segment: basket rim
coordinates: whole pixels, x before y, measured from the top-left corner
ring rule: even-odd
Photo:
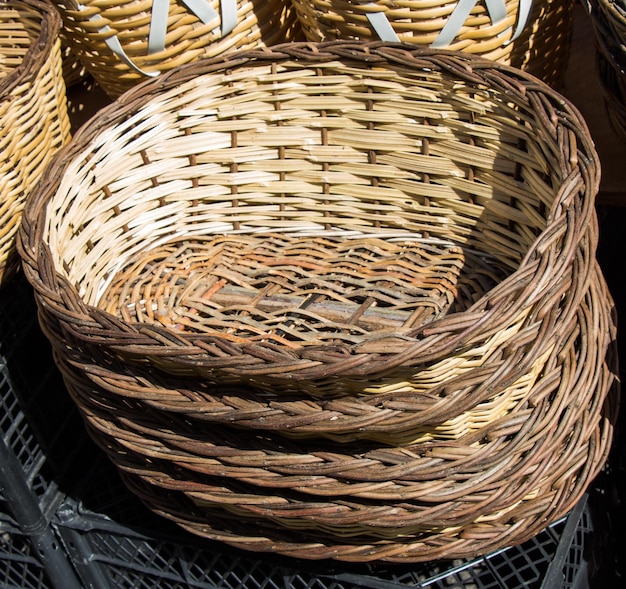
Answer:
[[[164,345],[182,345],[193,358],[204,352],[191,343],[192,338],[160,326],[127,323],[109,313],[85,303],[67,279],[54,269],[50,252],[40,235],[46,216],[46,204],[54,193],[74,156],[82,151],[102,130],[136,113],[150,102],[154,96],[207,74],[247,66],[253,67],[272,62],[304,63],[308,66],[342,59],[367,65],[414,65],[419,59],[469,83],[479,84],[509,95],[513,94],[529,104],[529,90],[535,90],[559,108],[559,118],[548,124],[572,130],[579,141],[576,165],[574,171],[564,171],[561,185],[553,207],[563,206],[563,192],[577,183],[584,186],[574,190],[587,195],[571,214],[576,215],[578,237],[593,215],[594,198],[599,186],[599,159],[585,121],[576,107],[558,92],[531,74],[488,59],[455,51],[424,48],[401,43],[350,41],[330,41],[322,43],[298,42],[207,58],[165,73],[153,80],[147,80],[125,93],[102,110],[97,119],[86,123],[77,131],[70,142],[58,152],[26,204],[16,246],[25,264],[27,276],[40,295],[53,293],[51,299],[61,302],[57,294],[59,284],[71,286],[75,306],[71,314],[79,313],[91,323],[105,324],[114,329],[124,328],[125,333],[132,333],[148,342],[141,353],[158,350]],[[469,326],[457,327],[444,338],[447,342],[446,349],[453,349],[473,339],[498,309],[498,305],[485,305],[485,296],[460,315]],[[496,288],[520,281],[528,281],[528,267],[524,268],[530,257],[540,255],[537,246],[542,236],[551,233],[549,224],[539,235],[516,269]],[[357,361],[349,371],[353,374],[367,374],[380,370],[380,366],[365,367],[366,362]],[[391,367],[406,362],[405,354],[391,354],[397,357],[386,366]],[[109,345],[90,330],[90,334],[102,345]],[[359,352],[358,356],[376,357],[380,354]],[[478,303],[484,313],[477,315]],[[163,344],[162,336],[169,341]]]
[[[169,90],[202,75],[214,73],[222,69],[234,69],[245,65],[275,61],[302,61],[307,64],[330,62],[342,58],[373,64],[394,63],[398,65],[407,65],[407,61],[440,57],[445,60],[448,71],[461,76],[466,80],[478,83],[496,82],[487,72],[481,76],[472,75],[473,70],[485,72],[493,71],[502,73],[511,79],[527,83],[527,89],[535,88],[548,95],[579,120],[583,131],[588,131],[586,122],[576,105],[568,98],[532,73],[476,54],[442,48],[430,48],[402,42],[370,41],[351,39],[315,42],[309,41],[294,41],[277,44],[270,47],[261,47],[226,53],[211,57],[203,57],[194,62],[186,63],[162,73],[158,77],[145,79],[113,100],[99,111],[101,124],[93,119],[87,121],[75,132],[72,142],[86,141],[96,135],[102,126],[107,126],[119,119],[124,108],[132,108],[134,112],[141,108],[162,90]],[[515,93],[516,89],[511,83],[500,89]],[[27,0],[34,3],[42,0]]]
[[[42,14],[41,27],[37,41],[31,44],[20,64],[7,76],[0,81],[0,100],[4,100],[9,98],[12,90],[21,84],[29,75],[40,70],[50,54],[54,45],[58,40],[58,36],[62,25],[60,15],[47,0],[3,0],[3,5],[16,4],[14,5],[24,4],[36,9]]]

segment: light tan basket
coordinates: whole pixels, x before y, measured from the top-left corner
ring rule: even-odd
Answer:
[[[84,126],[56,159],[26,209],[18,243],[26,275],[36,291],[42,328],[52,344],[57,363],[93,437],[125,474],[129,486],[154,509],[199,534],[252,550],[275,551],[303,558],[410,561],[468,555],[524,540],[571,508],[607,458],[618,402],[613,305],[595,258],[597,231],[594,203],[599,181],[599,161],[583,118],[562,95],[523,71],[463,53],[349,40],[322,44],[294,43],[187,64],[122,96]]]
[[[567,65],[573,20],[573,2],[569,0],[495,0],[489,3],[482,0],[431,0],[426,2],[411,0],[292,0],[307,39],[315,42],[345,39],[396,41],[472,53],[523,69],[555,87],[560,87],[563,82],[563,72]]]
[[[203,57],[212,57],[231,50],[248,49],[303,39],[293,7],[286,0],[195,0],[165,0],[152,3],[141,0],[54,0],[62,15],[67,43],[96,81],[109,96],[116,97],[141,81]]]
[[[8,277],[13,269],[14,238],[20,222],[23,204],[55,152],[70,139],[70,122],[68,117],[65,84],[63,79],[61,49],[58,36],[61,26],[60,17],[49,3],[37,0],[0,0],[0,277]]]

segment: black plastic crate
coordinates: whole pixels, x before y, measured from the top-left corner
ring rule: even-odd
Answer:
[[[18,467],[3,468],[2,476],[18,477],[17,486],[25,484],[29,493],[35,496],[40,509],[48,519],[52,517],[65,493],[60,484],[64,475],[70,472],[87,437],[77,410],[65,388],[59,371],[54,363],[49,343],[39,328],[36,306],[31,288],[21,273],[0,287],[0,442],[17,463]],[[0,512],[9,513],[13,511],[11,503],[15,498],[6,496],[5,485],[0,485]],[[9,487],[13,486],[13,481],[8,481]]]
[[[19,465],[19,469],[12,469],[10,476],[16,476],[22,478],[27,487],[28,491],[39,498],[39,505],[43,512],[51,516],[60,502],[62,495],[54,476],[56,465],[51,463],[53,454],[41,444],[32,426],[32,420],[27,416],[30,408],[21,403],[14,386],[10,371],[5,364],[0,363],[0,432],[2,436],[0,443],[4,445],[13,456]],[[10,500],[0,486],[0,511],[11,511]],[[40,412],[41,408],[34,404],[32,408]],[[47,392],[42,389],[41,394]]]
[[[30,530],[27,534],[20,528],[14,526],[12,521],[4,516],[7,514],[0,514],[0,586],[4,589],[29,589],[33,588],[42,589],[83,589],[84,586],[77,576],[69,559],[50,524],[43,525],[37,530]]]
[[[71,478],[72,470],[87,437],[77,411],[64,387],[60,374],[54,363],[49,344],[39,327],[33,293],[22,274],[18,274],[0,287],[0,587],[52,587],[60,589],[77,589],[82,586],[50,523],[64,496],[65,477]]]
[[[356,564],[294,560],[273,555],[248,553],[198,538],[181,530],[164,519],[153,514],[125,488],[113,465],[105,460],[87,477],[86,485],[67,498],[57,513],[54,524],[75,567],[86,586],[101,589],[121,588],[146,589],[218,588],[223,589],[407,589],[587,589],[594,564],[589,562],[593,533],[591,513],[586,496],[572,512],[521,546],[507,548],[481,558],[410,565]]]
[[[4,589],[14,588],[25,589],[48,589],[52,587],[45,570],[29,538],[23,534],[0,514],[0,586]]]

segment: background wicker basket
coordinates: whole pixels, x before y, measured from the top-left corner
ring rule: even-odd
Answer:
[[[108,1],[92,0],[54,0],[62,16],[68,45],[100,86],[111,97],[115,97],[147,78],[200,58],[215,56],[230,50],[247,49],[301,39],[301,31],[291,4],[284,0],[229,0],[222,2],[215,0],[177,0],[148,3],[141,0]]]
[[[25,211],[19,244],[26,274],[36,290],[42,327],[53,345],[57,362],[94,438],[124,472],[129,486],[154,509],[197,533],[253,550],[270,550],[305,558],[411,561],[467,555],[524,540],[571,508],[606,459],[617,405],[612,304],[595,260],[598,162],[586,125],[576,110],[554,90],[516,69],[460,53],[354,41],[322,44],[292,44],[196,62],[166,74],[106,107],[59,155]]]
[[[614,129],[622,139],[626,139],[626,4],[618,0],[587,0],[586,4],[590,14],[594,29],[596,41],[599,78],[601,83],[610,120]]]
[[[349,0],[292,0],[307,39],[314,42],[347,39],[397,41],[472,53],[520,68],[539,77],[554,87],[562,88],[568,57],[573,21],[573,3],[569,0],[499,0],[490,3],[473,0],[436,0],[425,2],[387,0],[373,1]]]
[[[19,225],[23,204],[30,191],[39,179],[45,167],[57,149],[70,139],[70,127],[62,69],[62,60],[58,36],[61,24],[58,14],[50,4],[36,0],[1,0],[0,5],[0,144],[0,276],[6,278],[13,270],[14,239]]]

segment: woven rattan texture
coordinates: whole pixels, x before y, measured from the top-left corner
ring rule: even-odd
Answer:
[[[599,181],[598,159],[583,118],[560,94],[522,71],[461,53],[353,41],[322,44],[292,44],[195,62],[130,91],[85,126],[55,160],[26,208],[18,243],[27,276],[36,291],[41,320],[67,384],[93,436],[125,474],[129,486],[157,511],[197,533],[252,550],[275,551],[304,558],[411,561],[473,554],[524,540],[571,508],[606,459],[617,405],[613,305],[594,258],[598,231],[593,204]]]
[[[61,40],[63,71],[63,75],[65,82],[66,88],[70,88],[73,86],[86,81],[89,75],[70,43],[66,40],[63,26],[60,34]]]
[[[621,138],[626,139],[626,52],[625,48],[626,38],[626,6],[618,1],[612,0],[588,0],[587,4],[589,8],[596,40],[598,73],[612,127]]]
[[[362,334],[375,331],[386,334],[394,330],[407,330],[455,311],[464,311],[507,275],[459,247],[443,247],[418,241],[392,242],[374,238],[345,240],[340,236],[321,239],[277,234],[264,234],[259,236],[226,235],[204,240],[169,243],[128,264],[102,296],[106,310],[131,322],[161,323],[176,330],[211,334],[226,332],[236,339],[261,337],[282,345],[317,345],[324,341],[353,343],[361,341]]]
[[[148,77],[143,72],[151,74],[167,71],[200,58],[216,56],[228,51],[248,49],[302,39],[302,32],[291,4],[283,0],[236,0],[236,27],[224,37],[220,34],[221,19],[204,24],[181,0],[170,1],[167,22],[166,46],[163,50],[149,53],[148,46],[152,16],[152,5],[141,0],[122,1],[116,0],[87,0],[80,2],[73,0],[53,0],[63,18],[66,43],[103,90],[113,99]],[[106,39],[117,38],[127,56],[139,70],[120,59],[107,44]],[[211,0],[208,4],[220,15],[220,0]]]
[[[561,88],[564,82],[564,71],[567,66],[572,31],[574,2],[567,0],[534,0],[529,18],[521,35],[511,41],[518,19],[519,0],[505,0],[507,18],[493,24],[485,2],[477,2],[452,43],[445,48],[478,55],[520,68],[540,78],[554,87]],[[315,42],[348,39],[377,40],[377,35],[368,20],[368,14],[382,11],[401,42],[428,46],[434,42],[458,6],[457,2],[446,0],[435,0],[427,2],[401,1],[354,2],[350,0],[292,0],[307,40]]]
[[[70,128],[64,82],[62,75],[62,61],[58,35],[61,25],[59,16],[49,4],[35,0],[3,0],[0,4],[0,129],[0,262],[0,277],[9,277],[15,268],[14,241],[20,220],[23,204],[29,193],[39,179],[45,167],[56,151],[70,139]]]
[[[183,418],[173,421],[143,405],[118,399],[92,384],[67,379],[78,403],[85,408],[94,437],[121,468],[128,486],[156,511],[195,533],[249,550],[274,551],[296,557],[358,561],[383,560],[404,562],[480,554],[530,538],[571,507],[571,501],[594,476],[606,455],[617,408],[615,394],[604,397],[610,386],[612,358],[606,362],[606,338],[596,346],[593,334],[600,328],[609,337],[611,319],[603,308],[603,282],[600,276],[578,312],[574,337],[555,353],[550,385],[538,387],[529,399],[505,418],[497,419],[478,436],[466,435],[455,442],[423,443],[394,448],[359,444],[327,445],[317,442],[291,443],[273,434],[254,435],[248,431],[208,428]],[[556,367],[556,355],[567,359]]]

